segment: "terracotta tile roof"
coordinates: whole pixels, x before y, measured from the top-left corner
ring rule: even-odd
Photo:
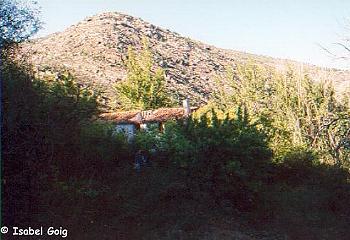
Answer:
[[[160,122],[164,122],[169,120],[173,120],[182,119],[185,117],[184,110],[181,106],[177,108],[160,108],[155,110],[141,111],[136,110],[134,111],[119,112],[105,113],[100,115],[100,119],[117,123],[135,123]],[[198,108],[192,107],[191,110],[195,110]]]
[[[149,115],[145,116],[145,117],[143,120],[143,122],[164,122],[170,120],[181,119],[185,117],[183,108],[160,108],[155,110]]]
[[[118,112],[104,113],[99,116],[102,120],[114,122],[119,123],[126,123],[133,122],[129,120],[133,118],[141,111],[136,110],[132,111]]]

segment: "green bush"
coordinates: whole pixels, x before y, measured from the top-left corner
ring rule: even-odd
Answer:
[[[161,144],[163,151],[166,151],[175,164],[187,170],[194,184],[198,185],[202,190],[211,192],[216,202],[223,200],[230,200],[243,210],[247,210],[253,206],[257,200],[257,190],[265,173],[265,168],[271,160],[272,154],[267,145],[266,136],[252,125],[250,125],[247,114],[242,112],[239,107],[236,118],[227,118],[223,120],[218,119],[214,110],[211,113],[211,118],[206,113],[198,120],[193,120],[189,119],[182,123],[171,123],[165,126],[165,132],[161,138]]]
[[[80,174],[86,166],[84,162],[78,161],[80,133],[82,124],[90,121],[91,117],[97,112],[97,96],[89,89],[84,89],[77,84],[72,76],[68,74],[62,74],[48,82],[37,79],[30,70],[30,66],[13,62],[4,51],[2,55],[1,73],[3,94],[2,99],[2,146],[3,178],[5,184],[3,190],[4,197],[3,208],[4,220],[10,222],[17,221],[23,225],[34,217],[33,212],[39,211],[36,206],[40,206],[38,201],[41,194],[50,188],[50,184],[60,178],[68,179]]]
[[[141,150],[148,150],[148,151],[152,149],[157,148],[158,145],[159,147],[159,138],[160,136],[158,126],[154,125],[150,125],[147,130],[142,130],[138,131],[135,137],[134,145],[134,149]]]
[[[111,167],[117,166],[121,161],[129,156],[128,148],[126,140],[124,135],[115,133],[113,124],[95,122],[86,124],[82,127],[80,135],[79,150],[79,158],[82,163],[86,166],[85,168],[89,173],[94,172],[100,174],[107,171],[110,171]]]

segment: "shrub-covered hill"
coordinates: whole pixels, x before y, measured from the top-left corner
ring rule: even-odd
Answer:
[[[141,19],[123,14],[111,12],[89,17],[63,31],[22,44],[24,53],[28,54],[37,71],[43,74],[50,74],[63,69],[69,70],[83,83],[95,86],[105,92],[106,100],[113,96],[112,86],[115,82],[123,80],[126,76],[126,70],[124,62],[127,55],[128,46],[134,46],[138,51],[142,46],[142,39],[147,38],[154,55],[156,64],[164,68],[170,90],[178,93],[179,97],[188,96],[194,101],[198,103],[207,101],[216,84],[215,76],[223,74],[227,66],[235,67],[237,63],[251,59],[266,66],[270,66],[282,71],[291,66],[299,71],[307,72],[314,80],[331,79],[336,84],[336,89],[340,91],[349,85],[350,71],[322,68],[289,60],[278,59],[219,48],[187,38],[169,30],[158,27]]]

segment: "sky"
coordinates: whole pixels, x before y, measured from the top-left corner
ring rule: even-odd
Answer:
[[[324,48],[329,50],[339,56],[346,51],[335,45],[350,34],[350,0],[36,0],[41,8],[41,17],[45,27],[36,35],[41,37],[51,33],[62,31],[69,26],[77,23],[87,17],[104,12],[120,12],[134,16],[180,34],[218,47],[286,59],[290,59],[326,67],[350,69],[350,64],[330,55]]]

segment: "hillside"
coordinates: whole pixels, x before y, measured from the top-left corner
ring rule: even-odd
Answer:
[[[41,226],[46,231],[50,227],[64,229],[67,239],[168,239],[313,240],[326,239],[349,240],[350,236],[350,113],[349,101],[334,101],[334,92],[323,86],[314,87],[309,80],[301,77],[282,78],[271,76],[271,80],[253,76],[252,70],[243,73],[238,81],[231,81],[231,99],[226,102],[224,97],[208,115],[205,108],[194,112],[193,117],[187,116],[188,108],[158,109],[163,106],[162,96],[156,97],[164,84],[147,84],[150,71],[140,73],[138,65],[133,76],[141,86],[144,94],[139,104],[133,104],[127,112],[111,112],[95,116],[104,109],[86,84],[103,91],[106,104],[113,108],[113,84],[126,78],[125,63],[127,59],[127,50],[131,45],[140,50],[144,37],[148,38],[157,64],[164,68],[170,90],[180,98],[189,96],[193,105],[205,103],[216,88],[227,85],[229,81],[216,81],[217,75],[223,75],[228,66],[234,67],[251,59],[260,64],[283,72],[292,67],[297,72],[311,75],[316,81],[332,79],[340,93],[349,83],[350,72],[324,68],[292,61],[222,49],[183,37],[168,30],[159,28],[140,19],[117,13],[106,13],[88,18],[60,33],[16,45],[11,45],[1,52],[2,114],[2,184],[3,189],[2,226]],[[13,58],[18,49],[19,59],[33,64],[19,65]],[[60,76],[66,70],[75,75],[78,81]],[[134,114],[139,106],[146,110],[139,117]],[[126,88],[135,86],[133,81],[127,81]],[[141,91],[130,91],[133,98]],[[126,128],[134,129],[133,133],[123,132]],[[168,118],[180,120],[164,123]],[[147,104],[156,99],[157,105]],[[239,106],[234,113],[232,106]],[[11,237],[10,230],[5,237]]]
[[[226,66],[233,66],[237,63],[252,59],[261,64],[274,67],[282,71],[291,66],[310,74],[315,80],[332,79],[338,91],[342,91],[349,85],[350,71],[322,68],[312,65],[300,63],[294,61],[278,59],[219,48],[187,38],[169,30],[160,28],[138,18],[118,13],[104,13],[87,18],[63,31],[22,44],[22,50],[30,55],[30,59],[40,74],[49,74],[64,69],[69,70],[82,82],[102,89],[105,94],[107,101],[113,94],[113,83],[125,79],[126,73],[123,61],[126,56],[128,46],[133,45],[138,51],[141,47],[142,37],[149,38],[149,43],[155,55],[155,62],[165,69],[168,84],[172,92],[177,92],[180,98],[188,95],[194,102],[206,102],[215,86],[215,76],[224,73]]]

